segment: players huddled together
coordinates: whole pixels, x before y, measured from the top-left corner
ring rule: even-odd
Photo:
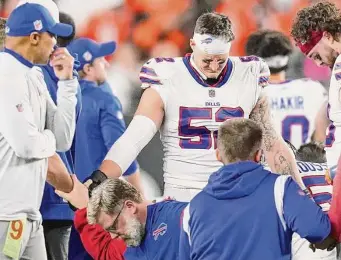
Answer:
[[[249,36],[245,49],[248,56],[234,57],[229,53],[235,37],[230,19],[220,13],[206,12],[198,17],[189,44],[192,52],[182,57],[154,57],[143,64],[139,76],[143,92],[134,116],[128,127],[125,126],[120,102],[107,83],[107,62],[104,57],[112,54],[118,46],[113,42],[99,43],[87,38],[75,39],[75,24],[70,16],[60,12],[53,0],[21,0],[7,19],[0,20],[0,86],[0,259],[99,259],[210,260],[339,259],[341,236],[341,88],[341,10],[326,0],[300,10],[295,17],[291,33],[295,46],[289,37],[278,31],[268,30],[256,31]],[[164,199],[150,201],[145,198],[136,158],[158,131],[163,145]],[[286,75],[291,54],[296,47],[319,66],[328,66],[332,71],[329,92],[318,82],[307,78],[291,80]]]

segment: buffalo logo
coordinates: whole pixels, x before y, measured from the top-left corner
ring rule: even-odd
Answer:
[[[157,240],[159,236],[163,236],[167,231],[167,224],[163,223],[161,223],[156,230],[153,231],[153,236],[155,241]]]
[[[208,44],[212,43],[213,39],[209,37],[210,38],[207,38],[203,40],[201,40],[201,44],[205,44],[203,43]]]

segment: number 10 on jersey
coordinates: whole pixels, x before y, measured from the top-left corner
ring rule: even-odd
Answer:
[[[223,122],[231,118],[240,117],[244,117],[244,111],[239,107],[236,108],[224,107],[219,108],[215,114],[213,114],[212,108],[204,108],[184,107],[180,107],[179,112],[179,123],[178,132],[180,139],[179,144],[181,148],[186,149],[211,149],[213,143],[216,149],[216,139],[218,134],[217,130],[213,131],[209,130],[206,126],[195,126],[191,125],[192,120],[199,120],[206,121],[211,120],[214,122]]]

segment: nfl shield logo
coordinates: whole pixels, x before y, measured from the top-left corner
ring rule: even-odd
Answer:
[[[43,27],[42,22],[41,20],[37,20],[33,23],[34,25],[34,27],[36,31],[38,31],[42,30]]]
[[[209,97],[215,97],[215,90],[214,89],[210,89],[209,92]]]

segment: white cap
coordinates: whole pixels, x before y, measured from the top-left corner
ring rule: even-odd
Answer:
[[[51,0],[20,0],[17,6],[17,7],[23,5],[23,4],[28,3],[38,4],[44,7],[48,10],[55,21],[57,23],[59,23],[59,10],[56,4],[56,3]]]

